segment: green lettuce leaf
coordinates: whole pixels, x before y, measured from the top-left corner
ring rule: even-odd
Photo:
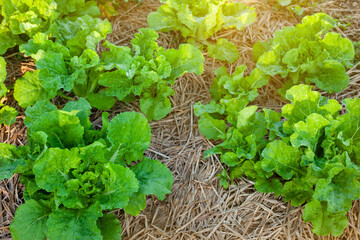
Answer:
[[[100,41],[105,39],[108,34],[112,31],[110,22],[107,20],[102,20],[98,18],[94,18],[88,15],[84,15],[75,19],[67,18],[59,20],[52,24],[50,28],[50,32],[57,42],[62,44],[68,48],[71,55],[75,55],[80,56],[85,49],[90,49],[96,51],[96,46]]]
[[[98,91],[100,92],[95,93],[91,93],[87,94],[86,99],[89,101],[90,105],[100,110],[109,110],[114,106],[115,102],[115,101],[114,97],[109,96],[102,90]]]
[[[263,170],[269,172],[274,171],[283,178],[289,181],[293,176],[297,176],[302,174],[304,170],[300,167],[301,153],[298,149],[292,146],[287,145],[286,143],[282,141],[277,140],[268,144],[262,153],[262,155],[264,158],[261,163]]]
[[[114,68],[125,71],[125,72],[129,71],[133,62],[132,50],[128,47],[122,46],[117,46],[113,44],[108,41],[105,41],[103,45],[105,47],[110,50],[102,52],[102,56],[101,61],[103,62],[103,66],[106,70],[110,70]]]
[[[47,92],[52,95],[56,95],[58,90],[63,89],[66,91],[71,91],[74,85],[74,83],[77,77],[75,74],[71,74],[68,70],[62,54],[60,53],[48,53],[42,58],[38,61],[36,65],[39,70],[40,68],[39,76],[39,80],[42,85]]]
[[[114,214],[105,214],[105,215],[98,219],[98,227],[101,231],[101,232],[103,239],[104,240],[115,240],[113,239],[121,240],[122,229],[119,221]]]
[[[144,112],[147,117],[150,121],[153,120],[158,120],[163,118],[168,114],[170,113],[172,108],[170,100],[168,97],[169,96],[174,94],[174,90],[169,87],[165,85],[159,85],[156,96],[151,95],[153,94],[148,93],[144,93],[144,94],[140,100],[140,108],[142,112]]]
[[[37,185],[42,188],[49,192],[54,191],[59,188],[63,187],[64,183],[70,178],[70,172],[72,168],[77,168],[81,160],[77,149],[70,149],[72,150],[64,149],[50,148],[37,160],[33,168]]]
[[[266,120],[263,114],[257,112],[258,107],[256,106],[251,106],[245,108],[239,112],[236,126],[239,131],[245,136],[249,136],[253,135],[258,139],[260,139],[264,137],[267,133],[266,124]]]
[[[299,85],[293,87],[286,92],[286,99],[290,100],[291,104],[285,105],[282,109],[282,116],[287,119],[284,123],[283,127],[285,131],[291,133],[293,128],[294,124],[301,121],[305,121],[307,117],[313,113],[317,113],[327,118],[334,118],[338,116],[341,105],[337,101],[333,99],[329,100],[325,99],[321,96],[319,92],[312,91],[310,86],[303,85]]]
[[[0,42],[0,55],[2,55],[6,53],[8,49],[14,47],[22,42],[18,36],[12,34],[10,30],[7,28],[3,29],[1,29],[0,34],[1,41]]]
[[[174,180],[172,175],[170,171],[165,164],[161,163],[157,160],[153,160],[148,158],[146,158],[131,169],[135,174],[139,182],[139,193],[150,195],[148,194],[156,195],[158,199],[163,200],[165,199],[165,195],[171,193],[171,187]]]
[[[113,155],[110,161],[118,160],[121,162],[126,159],[127,163],[131,163],[132,161],[136,161],[141,159],[145,150],[150,146],[151,134],[151,130],[146,118],[142,115],[138,113],[132,112],[118,114],[110,123],[108,129],[108,135],[107,137],[110,142]]]
[[[48,234],[49,240],[62,239],[90,239],[99,240],[103,239],[101,235],[101,231],[97,226],[97,221],[99,217],[103,216],[100,205],[97,201],[96,203],[86,209],[73,210],[71,209],[60,208],[54,211],[50,214],[46,224],[48,228]]]
[[[54,111],[45,113],[40,116],[28,127],[31,135],[32,132],[42,131],[47,134],[48,138],[48,142],[49,146],[54,147],[65,148],[77,146],[83,142],[84,128],[85,127],[81,126],[79,118],[76,116],[76,112],[71,112],[71,113],[63,111]]]
[[[8,178],[8,179],[12,177],[18,165],[24,165],[25,162],[23,158],[20,157],[16,147],[13,145],[8,144],[4,143],[0,143],[0,161],[1,165],[0,172],[0,180],[2,180],[6,178]]]
[[[135,34],[133,39],[131,40],[132,48],[133,48],[135,52],[135,56],[141,55],[140,56],[145,56],[145,59],[149,60],[153,59],[153,55],[154,51],[158,48],[158,45],[156,41],[159,37],[159,35],[154,31],[150,29],[146,28],[141,28],[138,33]]]
[[[17,110],[15,108],[7,106],[2,106],[0,110],[0,124],[9,125],[15,123],[16,119],[16,117],[18,114]]]
[[[330,176],[326,179],[321,179],[317,182],[314,195],[314,199],[318,201],[327,201],[327,211],[331,213],[337,213],[343,211],[350,211],[352,204],[352,200],[356,200],[360,198],[360,191],[359,172],[354,169],[345,168],[337,174],[330,171]]]
[[[35,61],[36,62],[38,61],[46,55],[46,53],[54,52],[57,53],[61,53],[65,59],[71,58],[70,57],[70,53],[68,48],[61,44],[48,39],[47,35],[44,33],[37,33],[34,37],[27,42],[27,43],[20,45],[19,50],[23,53],[28,56],[31,56]]]
[[[100,15],[100,11],[98,7],[96,6],[96,2],[94,1],[74,0],[57,0],[57,8],[61,15],[71,15],[75,14],[81,16],[87,14],[93,17],[99,17]]]
[[[208,52],[209,56],[219,60],[226,61],[230,63],[234,63],[239,57],[239,55],[237,47],[231,42],[230,42],[226,39],[220,38],[222,39],[218,39],[215,45],[211,44],[212,45],[208,45]]]
[[[47,92],[39,79],[39,74],[40,70],[37,70],[33,72],[26,72],[23,78],[17,79],[15,83],[14,92],[14,97],[18,102],[21,107],[25,108],[34,104],[38,101],[46,100],[50,100],[52,98],[56,95],[55,91]]]
[[[50,203],[42,200],[38,201],[34,200],[28,200],[17,209],[14,219],[10,226],[11,234],[14,240],[21,239],[27,240],[40,239],[46,239],[48,230],[46,223],[51,212]]]
[[[26,116],[25,120],[24,121],[25,124],[30,130],[33,124],[34,125],[37,119],[39,119],[43,114],[57,110],[57,109],[54,105],[47,101],[38,101],[37,103],[32,106],[27,108],[25,112]]]
[[[316,152],[317,150],[319,139],[323,134],[322,132],[324,128],[330,124],[330,121],[329,121],[321,115],[317,114],[318,113],[313,113],[306,118],[306,122],[300,121],[294,125],[294,127],[295,133],[290,136],[290,140],[292,145],[296,147],[305,146],[311,148],[313,152]]]
[[[122,100],[133,91],[133,81],[132,79],[127,77],[125,72],[122,70],[117,70],[112,72],[107,72],[101,75],[100,76],[99,80],[99,84],[103,86],[108,87],[106,90],[106,94],[109,96],[115,96],[117,99]]]
[[[124,207],[125,212],[133,216],[137,216],[140,212],[141,211],[145,209],[146,205],[146,195],[138,192],[137,193],[133,193],[130,197],[129,201],[127,206]]]
[[[304,210],[303,218],[305,222],[311,221],[314,227],[313,232],[318,235],[323,235],[323,236],[331,234],[334,236],[340,236],[343,232],[347,225],[347,221],[346,212],[344,211],[336,213],[331,213],[327,211],[326,203],[318,202],[320,201],[313,200],[307,204]]]
[[[128,204],[130,197],[133,193],[137,192],[139,188],[139,184],[136,178],[134,173],[129,169],[117,164],[109,163],[104,165],[104,170],[101,175],[101,181],[105,187],[104,191],[99,195],[97,199],[100,203],[103,209],[123,208]]]
[[[339,120],[339,124],[337,127],[339,134],[338,132],[337,138],[341,141],[344,146],[348,147],[350,153],[351,152],[352,152],[359,143],[360,141],[360,121],[360,116],[359,112],[360,104],[360,100],[356,98],[354,99],[346,99],[342,101],[345,105],[347,112],[347,113],[337,118]]]
[[[4,58],[0,57],[0,83],[3,83],[5,80],[7,75],[6,68],[6,60],[5,62]]]
[[[181,76],[185,73],[195,73],[199,75],[202,74],[203,70],[204,58],[200,50],[189,44],[181,44],[178,50],[174,49],[169,49],[164,53],[166,60],[170,63],[172,71],[170,79],[174,79]]]
[[[234,27],[238,30],[242,30],[246,27],[252,24],[256,19],[256,13],[254,8],[253,7],[249,7],[244,4],[240,2],[226,2],[222,7],[222,11],[220,12],[222,20],[224,21],[223,28],[227,28]]]
[[[227,127],[225,123],[225,121],[212,118],[208,113],[204,113],[201,117],[199,121],[199,129],[200,131],[206,138],[211,139],[217,140],[223,137],[223,136],[226,132]]]
[[[300,206],[306,202],[310,202],[314,193],[313,187],[311,183],[309,183],[306,179],[302,178],[293,178],[292,180],[285,183],[281,191],[281,195],[284,196],[284,200],[287,201],[291,201],[291,205],[295,207],[296,207]]]
[[[272,192],[276,195],[274,196],[279,196],[282,190],[283,186],[279,179],[275,179],[269,180],[262,178],[258,178],[260,179],[257,179],[255,184],[254,186],[257,191],[264,193],[272,193]],[[246,175],[246,172],[245,173]]]
[[[337,61],[333,60],[327,60],[317,64],[316,74],[309,76],[305,78],[306,81],[310,81],[315,83],[317,87],[330,93],[336,92],[340,92],[346,88],[350,82],[350,78],[347,73],[343,65]]]
[[[87,101],[83,98],[81,98],[76,101],[68,102],[64,107],[62,110],[68,112],[75,111],[77,112],[76,116],[79,118],[80,122],[81,125],[86,129],[90,129],[92,126],[91,121],[90,123],[89,116],[90,116],[92,107],[91,106],[88,101]]]

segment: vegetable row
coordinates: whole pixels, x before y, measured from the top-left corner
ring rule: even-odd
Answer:
[[[228,188],[231,181],[244,176],[255,182],[255,189],[264,193],[273,193],[277,196],[281,195],[295,207],[305,205],[303,216],[304,222],[312,222],[314,234],[340,236],[347,225],[346,213],[352,208],[352,201],[360,199],[360,157],[359,152],[360,98],[342,100],[346,110],[346,114],[340,115],[341,105],[338,101],[322,97],[320,93],[312,90],[312,83],[320,89],[330,93],[343,91],[351,81],[345,70],[352,66],[355,52],[351,41],[332,31],[339,24],[326,14],[319,13],[302,19],[302,23],[292,27],[286,27],[274,33],[274,38],[264,42],[259,42],[254,45],[253,54],[257,67],[246,77],[244,73],[247,67],[240,64],[232,74],[228,74],[225,67],[218,68],[215,72],[216,76],[210,90],[212,101],[205,105],[197,103],[194,109],[196,115],[200,117],[199,130],[207,139],[222,140],[215,147],[204,152],[204,158],[219,153],[222,162],[227,166],[228,172],[224,169],[218,176],[223,187]],[[284,106],[280,113],[269,109],[260,109],[251,103],[258,95],[257,90],[268,83],[273,75],[286,80],[279,92],[290,103]]]

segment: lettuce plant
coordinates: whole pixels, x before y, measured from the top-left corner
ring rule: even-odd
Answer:
[[[227,185],[226,178],[234,179],[245,176],[255,182],[255,189],[261,192],[268,193],[273,192],[276,196],[281,195],[295,207],[305,205],[303,217],[304,222],[312,222],[314,234],[340,236],[347,225],[346,213],[351,209],[352,201],[360,198],[360,135],[359,131],[360,119],[360,98],[347,99],[343,101],[347,113],[340,115],[341,106],[338,101],[327,99],[321,96],[319,92],[311,91],[311,87],[307,85],[297,85],[288,90],[285,97],[291,102],[284,106],[281,113],[268,109],[263,109],[259,112],[257,106],[248,106],[239,111],[221,108],[221,101],[232,101],[233,98],[214,102],[204,106],[198,104],[194,112],[200,116],[199,129],[207,138],[215,140],[219,139],[223,142],[204,152],[204,157],[216,154],[220,154],[222,162],[229,167],[230,177],[221,175],[223,185]]]
[[[27,107],[39,100],[47,100],[52,98],[63,91],[67,92],[71,91],[77,96],[86,98],[91,105],[99,109],[110,109],[115,101],[114,97],[121,101],[132,101],[136,96],[140,97],[140,109],[145,113],[149,120],[164,118],[171,110],[171,104],[168,96],[175,94],[171,87],[177,78],[187,72],[202,74],[204,58],[199,50],[188,44],[180,45],[179,50],[173,49],[166,50],[155,43],[159,36],[156,32],[150,29],[140,29],[131,42],[132,48],[121,46],[116,46],[107,41],[103,44],[107,49],[100,58],[96,51],[96,44],[105,39],[107,34],[111,32],[111,25],[107,20],[103,21],[85,16],[75,20],[69,19],[58,21],[51,28],[51,35],[40,33],[27,43],[20,47],[21,51],[35,59],[37,68],[36,72],[30,72],[16,82],[14,95],[20,106]]]
[[[354,49],[353,45],[349,39],[341,37],[340,33],[329,32],[337,26],[337,22],[329,16],[323,13],[318,13],[312,16],[307,16],[303,18],[302,23],[292,27],[286,27],[274,33],[274,38],[264,42],[259,42],[254,45],[253,50],[254,59],[259,69],[266,74],[272,76],[279,75],[284,78],[289,79],[285,85],[285,91],[295,84],[302,83],[310,84],[314,83],[317,87],[330,93],[342,91],[347,87],[350,81],[346,71],[346,67],[351,67],[354,56]]]
[[[32,107],[27,108],[26,113],[25,124],[28,128],[28,145],[17,147],[5,143],[0,143],[0,179],[9,178],[15,173],[19,173],[21,182],[25,187],[24,195],[25,203],[18,208],[10,228],[13,239],[121,239],[121,228],[119,220],[111,213],[106,212],[116,209],[123,209],[127,213],[135,216],[146,207],[146,195],[154,195],[161,200],[165,200],[165,195],[169,193],[174,179],[169,169],[157,160],[153,160],[143,156],[144,152],[150,145],[151,133],[150,127],[145,117],[139,113],[131,112],[120,113],[109,122],[107,112],[102,115],[103,125],[101,130],[94,129],[89,119],[91,107],[85,99],[81,98],[75,102],[69,102],[62,110],[58,110],[55,106],[45,101],[39,101]]]
[[[15,109],[9,106],[5,106],[2,102],[2,98],[6,95],[8,91],[4,83],[5,80],[7,75],[6,68],[6,63],[4,59],[5,58],[0,57],[0,108],[0,124],[10,125],[14,123],[16,119],[16,117],[18,113]]]
[[[96,4],[96,1],[74,0],[35,0],[31,1],[23,0],[7,0],[0,2],[0,40],[1,38],[0,47],[0,55],[4,54],[8,49],[26,42],[38,33],[47,31],[49,27],[56,19],[60,19],[66,16],[81,16],[88,14],[94,17],[100,16],[100,12]]]
[[[74,17],[78,16],[89,15],[93,17],[100,16],[100,12],[96,5],[96,1],[74,0],[35,0],[31,1],[23,0],[7,0],[5,1],[0,1],[0,55],[5,54],[9,49],[25,43],[29,40],[33,38],[39,33],[49,31],[50,26],[57,20],[66,17]],[[0,124],[3,123],[9,125],[15,122],[16,118],[17,112],[13,107],[5,106],[0,102]],[[4,83],[6,75],[5,68],[5,61],[0,57],[0,99],[6,95],[7,91]],[[26,97],[28,93],[25,86],[22,93]],[[33,91],[31,97],[37,98]],[[34,90],[30,87],[30,91]]]
[[[235,28],[241,30],[255,21],[256,17],[255,9],[248,7],[244,4],[239,2],[228,2],[228,0],[203,0],[199,1],[183,0],[163,0],[165,4],[159,7],[157,11],[148,15],[148,23],[150,28],[160,31],[180,31],[183,37],[188,38],[189,42],[198,43],[207,45],[210,56],[233,63],[239,56],[236,46],[232,43],[221,39],[214,45],[205,41],[222,29],[231,28]]]

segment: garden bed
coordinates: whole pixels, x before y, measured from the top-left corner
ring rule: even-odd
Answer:
[[[302,208],[295,208],[284,202],[281,197],[276,197],[272,194],[263,194],[256,191],[252,182],[246,179],[237,180],[226,190],[220,186],[217,175],[224,168],[217,157],[203,158],[203,151],[213,147],[213,143],[207,140],[199,131],[197,125],[198,118],[193,114],[193,105],[197,102],[208,103],[210,100],[209,89],[214,77],[214,70],[224,64],[209,57],[205,54],[204,73],[200,76],[193,74],[186,74],[177,80],[174,86],[175,94],[171,99],[173,109],[165,119],[150,122],[152,133],[152,143],[146,155],[154,159],[158,159],[167,165],[173,174],[175,180],[172,191],[163,202],[153,197],[147,197],[147,207],[136,218],[126,214],[121,210],[113,212],[120,218],[123,229],[123,239],[217,239],[221,240],[238,239],[360,239],[360,200],[356,201],[348,215],[349,224],[341,237],[320,237],[313,234],[311,225],[302,221]],[[242,31],[227,29],[218,33],[213,37],[225,37],[235,43],[239,50],[241,56],[235,63],[226,65],[232,73],[239,64],[245,64],[251,71],[255,66],[252,57],[252,45],[258,41],[270,39],[275,31],[285,26],[294,26],[302,20],[287,11],[277,11],[264,1],[249,0],[244,2],[253,5],[257,10],[258,17],[256,22]],[[107,39],[117,45],[129,45],[134,34],[142,27],[147,27],[146,16],[160,5],[158,1],[145,0],[141,3],[122,3],[119,10],[119,15],[111,19],[114,31]],[[353,41],[360,41],[360,3],[355,0],[337,0],[324,3],[313,9],[306,9],[306,14],[317,12],[325,12],[341,21],[352,23],[345,29],[336,29],[344,36]],[[18,206],[23,203],[22,194],[22,187],[16,175],[10,179],[0,182],[0,239],[11,238],[8,227],[12,220]],[[273,77],[269,84],[259,90],[259,96],[256,101],[257,105],[279,111],[286,102],[276,93],[282,81]],[[0,142],[22,145],[26,143],[26,129],[23,123],[24,113],[22,109],[17,108],[20,113],[15,124],[0,127]],[[356,65],[348,71],[351,81],[347,89],[338,94],[324,94],[339,101],[349,97],[360,97],[360,66]],[[22,62],[14,55],[5,57],[8,63],[8,81],[13,81],[26,71],[35,67],[31,61]],[[183,39],[178,32],[160,33],[159,45],[165,48],[177,48]],[[140,111],[137,103],[117,103],[110,111],[110,118],[120,112],[129,111]],[[91,116],[94,126],[99,126],[101,117],[101,111],[93,111]],[[16,103],[9,94],[6,104],[15,107]],[[61,107],[66,103],[59,99],[54,102]]]

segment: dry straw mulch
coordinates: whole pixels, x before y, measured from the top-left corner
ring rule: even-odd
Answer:
[[[175,94],[171,99],[173,106],[172,113],[163,120],[151,122],[152,134],[152,143],[145,155],[161,160],[171,169],[175,180],[171,194],[162,202],[153,197],[148,197],[146,209],[136,217],[124,214],[121,210],[115,211],[122,223],[124,239],[132,240],[159,239],[214,239],[218,240],[239,239],[351,239],[360,240],[360,201],[356,201],[348,215],[349,223],[343,235],[337,238],[331,237],[318,237],[311,232],[311,225],[302,222],[302,208],[294,208],[273,195],[259,193],[254,190],[253,183],[245,179],[238,180],[226,190],[219,186],[217,175],[224,168],[216,156],[204,160],[201,153],[214,145],[200,134],[197,127],[197,119],[193,113],[192,105],[199,101],[206,103],[210,101],[209,89],[214,75],[214,69],[224,64],[207,57],[205,52],[206,61],[204,73],[200,76],[187,74],[177,80],[174,86]],[[293,26],[301,20],[287,11],[275,11],[266,1],[246,0],[245,3],[255,6],[258,13],[258,19],[254,24],[242,31],[230,30],[222,31],[213,37],[225,37],[237,44],[240,54],[239,60],[231,65],[225,64],[232,73],[239,64],[245,64],[251,71],[255,66],[252,57],[252,47],[255,42],[271,38],[274,32],[284,26]],[[147,27],[146,16],[151,12],[156,10],[159,5],[158,1],[145,0],[141,4],[131,3],[121,5],[118,16],[112,19],[113,32],[108,39],[117,45],[129,45],[134,33],[141,27]],[[325,12],[342,21],[352,23],[345,29],[336,30],[354,41],[360,41],[360,2],[356,0],[338,0],[324,2],[314,9],[306,9],[306,13]],[[0,239],[10,238],[8,227],[12,220],[16,209],[22,202],[20,186],[17,175],[0,183]],[[278,88],[282,83],[281,79],[273,78],[269,85],[260,89],[256,105],[278,110],[286,103],[276,93]],[[0,141],[19,145],[26,144],[26,130],[23,125],[23,111],[14,125],[0,128]],[[339,94],[326,95],[329,97],[341,100],[348,97],[360,97],[360,66],[355,66],[347,72],[351,77],[351,83],[347,89]],[[34,68],[31,62],[20,64],[14,56],[9,56],[9,81],[12,81],[23,74],[24,70]],[[169,33],[160,33],[159,45],[168,48],[177,48],[183,40],[179,33],[171,32]],[[139,111],[138,103],[125,104],[119,102],[110,112],[112,117],[122,111]],[[92,117],[95,126],[101,125],[99,120],[100,112],[94,112]],[[10,94],[8,104],[16,106]],[[63,104],[62,100],[57,100],[58,106]]]

